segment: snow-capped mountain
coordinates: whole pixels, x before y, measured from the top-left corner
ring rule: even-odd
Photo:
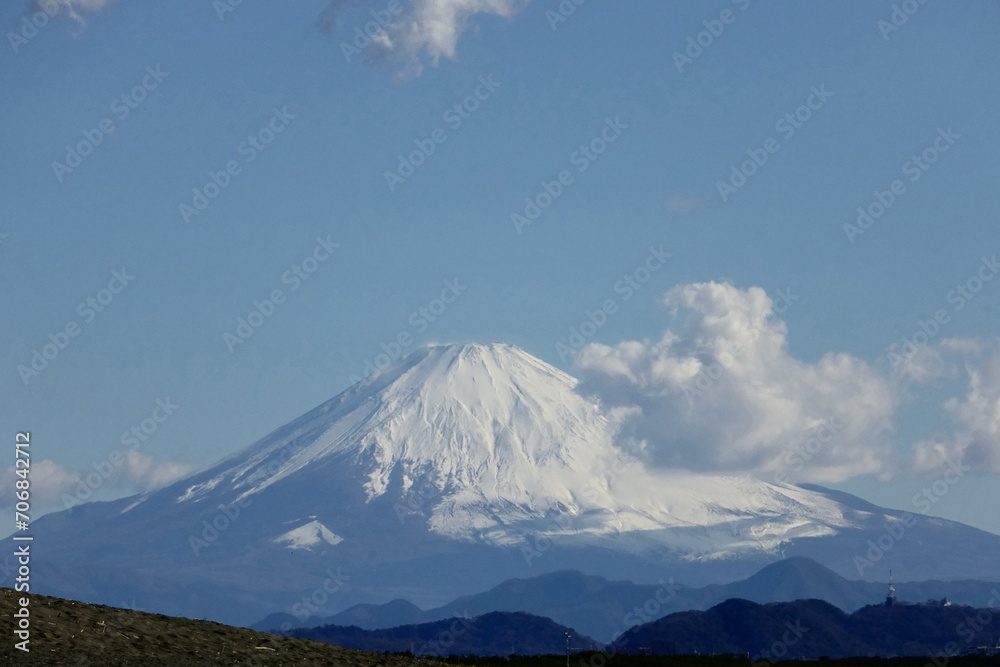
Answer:
[[[913,578],[1000,577],[1000,537],[958,524],[881,509],[856,498],[815,487],[770,484],[756,479],[652,470],[626,456],[616,444],[613,420],[599,405],[576,391],[577,380],[512,346],[468,344],[432,347],[413,353],[218,464],[156,492],[108,503],[91,503],[42,518],[33,524],[46,555],[38,576],[40,592],[114,603],[133,598],[143,608],[244,623],[309,600],[311,613],[335,611],[350,604],[406,597],[419,604],[434,604],[493,585],[506,578],[569,568],[610,576],[652,581],[668,576],[694,583],[733,580],[785,555],[809,555],[849,577],[883,577],[886,562]]]
[[[612,537],[617,548],[640,549],[660,544],[659,539],[641,540],[642,533],[667,528],[704,528],[671,547],[705,556],[722,556],[735,550],[760,550],[789,535],[824,535],[849,524],[834,501],[791,485],[779,487],[750,478],[648,472],[613,445],[614,429],[600,407],[575,392],[577,380],[510,345],[471,345],[430,347],[290,425],[282,436],[265,439],[248,455],[242,453],[216,469],[210,478],[197,477],[176,497],[179,503],[246,502],[269,489],[292,486],[303,472],[333,466],[328,479],[348,478],[364,492],[365,504],[383,496],[393,500],[395,514],[404,519],[411,514],[425,514],[427,529],[443,537],[502,545],[522,545],[526,535],[591,542]],[[733,524],[762,516],[774,518],[746,536],[732,530]]]

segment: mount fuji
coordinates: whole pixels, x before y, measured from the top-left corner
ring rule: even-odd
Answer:
[[[785,556],[809,556],[849,578],[885,578],[889,566],[911,579],[1000,578],[1000,536],[949,521],[880,508],[856,497],[818,487],[767,483],[751,477],[657,470],[628,457],[616,444],[613,414],[577,390],[577,380],[513,346],[468,344],[430,347],[408,355],[216,465],[153,492],[109,502],[88,503],[35,520],[34,592],[110,604],[128,601],[139,609],[246,624],[275,611],[320,616],[354,605],[403,598],[425,607],[483,590],[506,579],[569,569],[650,583],[671,577],[693,584],[733,581]]]

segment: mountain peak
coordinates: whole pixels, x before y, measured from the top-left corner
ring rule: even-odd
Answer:
[[[483,355],[489,356],[507,354],[517,354],[525,356],[530,356],[525,351],[511,344],[500,342],[481,343],[475,342],[432,345],[426,347],[430,350],[435,350],[439,349],[449,351],[453,351],[460,356]]]
[[[424,348],[397,361],[222,462],[158,490],[108,503],[90,503],[39,519],[36,527],[45,543],[49,573],[43,578],[78,596],[105,586],[111,596],[128,589],[150,601],[168,599],[175,610],[207,609],[205,600],[235,617],[286,601],[289,606],[337,582],[337,604],[371,601],[371,595],[407,596],[426,609],[445,602],[442,596],[465,594],[474,586],[535,572],[574,568],[603,576],[657,578],[666,566],[714,580],[781,553],[815,556],[846,573],[889,523],[902,521],[901,513],[840,501],[833,493],[739,477],[648,467],[619,442],[609,412],[576,391],[577,380],[511,345],[471,343]],[[915,572],[938,566],[953,577],[995,572],[999,537],[940,520],[917,516],[892,551],[892,565]],[[857,596],[842,593],[848,583],[807,560],[794,560],[758,574],[740,597],[764,589],[775,598],[823,597],[858,606]],[[101,559],[133,586],[113,586],[83,566]],[[559,588],[559,576],[531,583],[536,589]],[[244,572],[220,587],[218,572]],[[601,588],[604,581],[585,579],[575,589]],[[342,588],[341,566],[351,574]]]
[[[368,388],[378,391],[405,378],[412,384],[447,376],[472,375],[487,373],[496,378],[530,369],[544,375],[560,377],[564,384],[575,386],[576,380],[515,346],[504,343],[470,343],[431,345],[415,351],[383,369],[366,380]],[[454,392],[454,386],[442,388]]]
[[[460,538],[476,537],[491,526],[540,517],[552,508],[552,497],[572,507],[584,488],[612,466],[617,454],[612,445],[613,430],[599,405],[575,392],[578,380],[514,346],[505,343],[433,345],[407,355],[223,463],[186,488],[176,500],[196,502],[215,488],[238,488],[239,499],[255,495],[308,471],[330,470],[330,474],[360,481],[368,501],[389,494],[391,500],[404,501],[417,489],[436,489],[430,527],[437,533]],[[612,502],[609,488],[595,484],[594,500],[603,507]]]
[[[441,489],[481,500],[505,498],[518,504],[536,505],[547,484],[559,491],[559,479],[570,471],[591,474],[595,448],[611,446],[607,421],[597,405],[574,392],[577,380],[514,346],[502,343],[429,346],[408,356],[386,369],[357,395],[361,405],[370,406],[365,432],[352,446],[374,462],[366,487],[370,496],[380,495],[387,490],[393,473],[402,473],[404,490],[426,476]]]
[[[380,498],[405,513],[413,504],[432,532],[448,538],[511,546],[523,543],[525,533],[558,536],[570,541],[615,541],[619,549],[623,532],[631,535],[627,548],[642,551],[652,548],[658,530],[678,528],[676,548],[722,557],[729,553],[766,548],[765,539],[776,544],[789,529],[801,536],[829,534],[846,523],[834,503],[791,488],[779,489],[757,480],[647,469],[617,447],[615,426],[602,406],[576,391],[578,380],[512,345],[469,343],[431,346],[413,352],[279,430],[186,487],[177,500],[196,502],[215,488],[236,490],[238,499],[300,487],[296,480],[315,480],[361,491],[366,505]],[[762,513],[782,518],[770,526],[773,535],[744,535],[746,518]],[[824,522],[815,522],[812,514],[822,513]],[[333,522],[333,534],[346,534]]]

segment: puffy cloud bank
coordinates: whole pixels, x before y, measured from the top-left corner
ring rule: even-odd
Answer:
[[[985,341],[966,339],[946,339],[937,346],[915,356],[906,367],[906,376],[935,379],[952,374],[960,366],[968,379],[964,395],[948,398],[940,406],[941,411],[951,424],[950,432],[935,434],[919,440],[912,447],[911,467],[914,472],[931,474],[941,469],[950,461],[961,461],[978,473],[1000,473],[1000,339]]]
[[[729,284],[710,282],[678,286],[665,294],[662,303],[670,309],[680,327],[666,330],[658,341],[630,341],[611,346],[591,344],[581,349],[574,360],[582,391],[594,394],[620,414],[622,443],[654,466],[721,472],[751,472],[768,479],[833,483],[861,474],[886,474],[894,449],[894,417],[899,405],[897,384],[861,360],[844,353],[828,353],[813,364],[792,358],[786,347],[786,329],[771,298],[760,288],[739,289]],[[795,296],[783,295],[790,304]]]
[[[785,324],[779,316],[797,297],[779,292],[777,305],[761,288],[739,289],[727,283],[710,282],[677,286],[661,298],[676,324],[655,341],[627,341],[611,346],[590,343],[574,357],[581,390],[604,401],[620,423],[620,445],[653,466],[701,471],[755,474],[769,481],[835,483],[860,475],[936,475],[958,461],[980,474],[1000,474],[1000,339],[948,338],[932,344],[894,344],[886,350],[892,364],[872,365],[849,354],[830,352],[812,364],[796,359],[787,350]],[[936,412],[942,419],[942,431],[902,444],[897,437],[897,424],[904,407]],[[956,379],[966,385],[963,393],[924,407],[918,389],[925,385],[938,389]]]

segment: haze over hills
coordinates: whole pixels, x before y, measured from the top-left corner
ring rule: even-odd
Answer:
[[[719,585],[715,584],[697,588],[670,581],[659,584],[637,584],[630,581],[615,581],[574,571],[562,571],[524,579],[511,579],[479,594],[464,596],[437,608],[423,610],[406,600],[396,600],[380,605],[368,604],[356,605],[334,615],[301,617],[285,613],[273,614],[250,627],[260,630],[276,630],[296,627],[339,626],[356,626],[362,629],[384,629],[494,611],[522,611],[551,619],[604,642],[610,642],[625,629],[675,612],[707,609],[728,599],[739,598],[762,604],[807,599],[823,600],[848,613],[882,600],[886,593],[886,583],[848,580],[810,559],[794,557],[769,565],[745,580]],[[948,598],[956,605],[983,606],[992,598],[1000,599],[1000,583],[973,581],[896,582],[900,600],[915,602]]]
[[[616,444],[614,417],[578,390],[576,379],[507,344],[428,347],[405,357],[218,464],[154,492],[112,502],[86,504],[36,520],[32,527],[47,556],[37,567],[40,592],[104,603],[131,601],[139,608],[246,624],[309,600],[313,607],[333,611],[357,603],[406,599],[424,609],[511,579],[567,569],[652,584],[667,576],[696,585],[733,580],[784,556],[809,555],[842,575],[852,576],[872,540],[890,540],[862,575],[884,579],[883,556],[912,578],[1000,579],[1000,537],[956,523],[880,508],[848,495],[814,487],[767,483],[748,476],[725,476],[655,469],[628,458]]]
[[[752,661],[790,659],[847,658],[861,656],[931,656],[940,657],[976,652],[982,655],[1000,655],[1000,608],[995,606],[1000,600],[999,593],[981,607],[934,604],[871,604],[848,614],[823,600],[810,599],[760,604],[740,598],[728,599],[706,610],[673,613],[627,629],[603,646],[569,628],[548,619],[519,612],[495,612],[474,617],[453,617],[443,620],[376,630],[331,625],[293,630],[291,636],[313,639],[355,649],[412,652],[416,655],[520,655],[559,654],[564,650],[563,636],[568,632],[572,650],[601,650],[617,654],[748,655]]]
[[[399,626],[380,630],[364,630],[360,628],[331,625],[293,630],[287,636],[326,642],[346,648],[370,651],[410,652],[418,656],[476,655],[493,656],[558,654],[565,651],[565,634],[571,634],[573,650],[603,650],[603,645],[569,627],[558,624],[549,619],[520,612],[493,612],[473,617],[451,617],[444,620]]]

